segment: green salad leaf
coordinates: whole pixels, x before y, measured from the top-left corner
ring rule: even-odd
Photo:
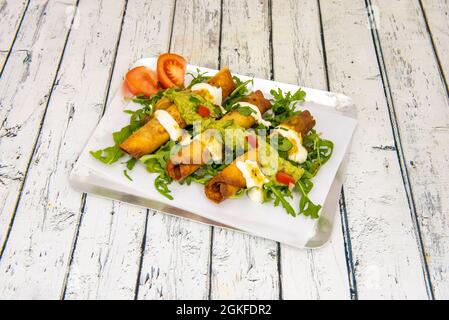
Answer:
[[[115,132],[112,134],[114,145],[106,148],[94,151],[90,151],[91,155],[98,160],[106,164],[112,164],[119,160],[125,154],[120,150],[119,145],[123,142],[135,131],[144,125],[146,117],[150,116],[153,111],[153,107],[162,96],[164,92],[160,91],[150,98],[140,95],[130,100],[143,106],[143,108],[134,111],[132,110],[124,110],[125,113],[130,114],[130,120],[128,125],[124,127],[119,131]]]
[[[115,162],[121,158],[125,154],[120,150],[119,145],[125,140],[132,134],[132,129],[130,125],[124,127],[119,131],[115,132],[112,134],[115,145],[107,148],[95,151],[90,151],[91,155],[98,160],[106,164],[111,164]]]
[[[271,200],[274,196],[274,205],[277,206],[281,204],[284,209],[285,209],[287,213],[293,217],[296,217],[296,213],[294,209],[286,198],[290,197],[291,199],[292,195],[290,191],[289,191],[288,187],[280,186],[276,185],[272,182],[270,182],[264,185],[264,189],[269,192],[265,192],[264,196],[267,201]]]
[[[311,131],[308,135],[304,137],[304,145],[308,151],[308,156],[306,162],[301,166],[310,173],[313,178],[322,166],[329,160],[333,152],[334,145],[332,141],[323,139],[315,130],[311,130]]]
[[[241,106],[237,104],[238,107],[236,109],[241,115],[245,116],[249,116],[254,113],[257,113],[253,109],[247,106]]]
[[[170,194],[171,192],[168,186],[172,182],[172,178],[168,175],[165,169],[168,161],[170,157],[171,151],[175,146],[177,144],[173,141],[169,141],[163,146],[159,148],[156,152],[152,154],[146,155],[140,158],[140,162],[141,162],[146,166],[146,170],[151,173],[158,173],[154,183],[156,190],[169,199],[173,201],[173,196]]]
[[[239,101],[243,100],[248,95],[249,91],[248,85],[253,84],[253,80],[252,79],[244,81],[243,81],[239,78],[237,76],[233,76],[233,79],[236,84],[236,88],[233,91],[226,99],[223,104],[223,108],[229,111],[230,111],[233,106]]]
[[[196,74],[190,73],[186,73],[191,76],[192,76],[192,78],[191,82],[188,86],[189,90],[193,85],[200,83],[203,83],[208,81],[211,77],[210,76],[206,76],[207,72],[201,72],[197,67],[196,72]]]
[[[296,109],[296,104],[299,102],[303,102],[307,93],[300,88],[292,94],[291,92],[284,93],[279,87],[278,90],[271,90],[270,93],[273,98],[271,99],[272,105],[271,113],[265,114],[264,118],[272,123],[273,126],[278,126],[282,122],[287,119],[299,113],[300,111]]]
[[[204,185],[206,184],[215,176],[227,166],[227,164],[221,164],[211,163],[202,167],[196,171],[192,174],[188,176],[179,183],[181,184],[185,184],[189,185],[193,182],[195,182]]]
[[[299,214],[302,214],[306,216],[309,216],[314,219],[318,219],[319,217],[319,211],[322,207],[323,206],[314,204],[308,196],[308,191],[306,189],[307,187],[303,185],[306,183],[305,180],[301,180],[296,184],[297,190],[298,188],[301,193],[301,197],[299,205]]]

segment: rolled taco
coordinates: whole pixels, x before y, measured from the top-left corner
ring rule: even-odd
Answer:
[[[187,106],[195,104],[187,99],[193,96],[198,100],[205,101],[204,105],[208,108],[209,113],[214,113],[214,104],[221,105],[221,100],[226,98],[235,88],[235,84],[231,74],[228,68],[222,68],[219,72],[206,83],[199,84],[192,86],[190,95],[178,95],[172,99],[165,97],[158,101],[155,107],[155,111],[143,126],[133,133],[130,137],[120,144],[120,148],[134,158],[138,159],[144,155],[152,153],[171,139],[178,140],[181,136],[181,129],[185,128],[189,124],[188,116],[193,114],[191,108],[185,107],[180,107],[181,102],[183,106]],[[194,121],[195,117],[190,122]]]
[[[193,173],[210,160],[214,156],[214,152],[222,154],[222,150],[210,150],[211,147],[216,149],[221,147],[215,145],[216,141],[207,137],[204,139],[194,139],[191,143],[180,150],[177,155],[171,158],[167,163],[166,170],[171,178],[175,180],[180,180],[185,178]],[[257,90],[249,95],[240,102],[237,103],[247,107],[251,106],[258,109],[258,111],[248,115],[236,109],[228,113],[220,119],[215,127],[231,122],[236,127],[246,129],[253,127],[258,120],[263,120],[258,118],[271,108],[271,104],[269,100],[266,99],[261,91]]]
[[[295,183],[299,180],[303,173],[302,169],[277,156],[275,166],[270,163],[272,153],[277,152],[270,149],[269,154],[259,152],[260,147],[249,151],[235,160],[216,176],[209,181],[205,187],[205,193],[207,197],[215,203],[219,203],[235,195],[240,190],[244,188],[253,188],[248,192],[255,191],[248,195],[255,201],[261,202],[262,198],[262,189],[263,185],[276,177],[281,172]],[[288,119],[275,129],[275,133],[283,136],[291,142],[293,146],[288,155],[289,159],[298,159],[295,155],[306,152],[307,159],[307,152],[302,145],[302,136],[305,136],[315,125],[315,121],[309,111],[305,111]],[[261,169],[261,160],[269,170],[276,167],[276,172],[271,172],[267,175]],[[305,160],[303,156],[301,160]],[[263,153],[263,160],[261,158]]]

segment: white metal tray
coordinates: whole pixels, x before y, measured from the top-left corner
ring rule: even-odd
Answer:
[[[248,233],[281,242],[298,248],[316,248],[322,246],[330,238],[344,175],[345,155],[356,126],[354,107],[351,99],[345,95],[307,88],[302,88],[307,94],[305,103],[301,103],[297,108],[309,110],[316,119],[316,130],[334,142],[334,154],[313,180],[314,187],[310,194],[312,201],[323,205],[319,219],[315,220],[302,216],[294,218],[286,214],[282,207],[275,207],[271,204],[258,204],[251,201],[246,197],[226,201],[218,205],[211,202],[204,194],[204,187],[200,185],[182,186],[175,182],[170,187],[175,200],[169,200],[158,193],[153,186],[155,175],[148,173],[140,162],[130,173],[133,181],[128,180],[123,173],[124,166],[120,161],[112,165],[105,165],[95,159],[89,154],[89,150],[97,150],[113,144],[112,132],[117,131],[129,122],[129,116],[122,110],[140,107],[125,100],[121,92],[117,92],[96,129],[80,156],[70,175],[70,183],[79,190],[149,208],[173,215],[190,219],[203,223]],[[299,86],[255,78],[251,90],[261,90],[266,97],[271,97],[270,90],[280,88],[285,92],[298,90]],[[188,65],[187,72],[196,74],[197,70],[213,75],[217,70]],[[156,58],[148,58],[137,61],[135,65],[146,65],[154,69],[156,64]],[[242,79],[250,79],[249,77],[238,75]],[[300,200],[295,198],[294,204]]]

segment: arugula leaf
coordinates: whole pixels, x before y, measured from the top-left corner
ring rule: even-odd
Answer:
[[[174,199],[172,195],[170,195],[171,191],[169,190],[168,186],[172,181],[172,179],[165,173],[161,173],[156,177],[155,182],[155,187],[157,191],[170,200]]]
[[[189,185],[193,182],[195,182],[204,185],[206,184],[215,176],[227,166],[227,164],[221,164],[213,163],[213,162],[204,166],[180,182],[180,184],[185,184]]]
[[[208,72],[203,72],[202,74],[198,68],[197,67],[196,74],[188,73],[187,74],[191,76],[193,78],[191,82],[187,88],[191,88],[194,85],[200,83],[206,82],[212,77],[204,75]]]
[[[137,162],[137,159],[133,158],[129,159],[126,163],[126,167],[129,169],[127,170],[132,170]]]
[[[322,207],[321,205],[317,205],[313,203],[309,197],[307,195],[311,188],[312,187],[306,185],[306,181],[305,183],[304,180],[300,180],[296,185],[299,190],[300,191],[302,196],[301,197],[299,205],[299,214],[302,214],[306,216],[310,216],[313,219],[318,219],[319,217],[319,212]]]
[[[277,149],[282,152],[288,152],[293,146],[293,144],[287,139],[281,136],[278,136],[278,144]]]
[[[132,133],[131,126],[129,125],[124,127],[119,131],[113,133],[113,139],[116,145],[107,148],[95,151],[90,151],[91,155],[98,160],[106,164],[111,164],[115,162],[121,158],[124,154],[119,147],[119,143],[120,144],[129,137]]]
[[[271,100],[272,102],[272,114],[266,115],[265,119],[272,122],[273,126],[277,126],[283,121],[290,117],[299,113],[296,109],[296,103],[304,101],[306,94],[300,87],[295,93],[288,92],[284,93],[279,87],[278,90],[271,90],[270,92],[273,97]]]
[[[122,143],[124,141],[131,135],[133,130],[132,131],[131,125],[129,125],[124,127],[119,131],[115,132],[112,134],[115,144],[118,145]]]
[[[123,172],[126,178],[130,180],[130,181],[134,181],[133,180],[128,174],[127,170],[123,170]]]
[[[118,146],[114,146],[95,151],[90,151],[90,153],[93,157],[102,162],[106,164],[111,164],[115,162],[123,156],[123,153]]]
[[[253,80],[251,79],[246,81],[242,81],[241,79],[236,76],[233,76],[233,80],[234,80],[236,84],[236,88],[234,90],[226,99],[223,104],[223,106],[228,112],[234,106],[236,102],[243,100],[247,95],[249,91],[248,86],[250,83],[253,84]]]
[[[265,184],[264,188],[269,189],[267,190],[271,191],[275,198],[275,206],[276,206],[280,203],[286,211],[287,213],[293,217],[297,217],[295,211],[288,201],[285,199],[285,195],[281,192],[281,188],[286,189],[285,187],[281,187],[274,185],[275,184],[271,182],[267,184]]]
[[[247,106],[239,106],[235,109],[242,115],[245,116],[249,116],[254,113],[257,113],[253,109]]]
[[[312,175],[312,177],[316,175],[319,170],[330,158],[333,152],[334,145],[332,141],[323,139],[321,137],[315,130],[311,130],[311,131],[308,135],[304,137],[304,145],[308,151],[307,161],[301,166]]]
[[[107,147],[107,148],[94,151],[89,151],[91,155],[98,160],[106,164],[112,164],[119,160],[124,154],[118,146],[123,142],[135,131],[143,125],[147,116],[151,115],[154,105],[162,96],[162,91],[160,91],[150,98],[140,95],[131,100],[133,101],[144,106],[144,107],[135,111],[131,110],[124,110],[124,112],[131,115],[129,125],[125,126],[119,131],[113,133],[114,146]]]
[[[171,153],[172,148],[176,146],[174,141],[168,141],[165,145],[159,148],[155,153],[141,157],[140,161],[145,164],[148,172],[153,173],[159,173],[155,180],[154,184],[157,191],[172,201],[174,197],[170,195],[171,191],[169,190],[168,185],[172,183],[172,178],[168,175],[165,169]]]

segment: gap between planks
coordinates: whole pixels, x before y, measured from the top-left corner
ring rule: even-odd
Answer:
[[[139,296],[140,285],[140,281],[142,272],[146,245],[147,236],[148,222],[150,213],[150,209],[146,209],[146,214],[144,228],[144,232],[141,245],[141,251],[140,256],[137,276],[135,285],[134,300],[138,300]],[[177,0],[174,0],[173,7],[171,25],[168,47],[169,48],[170,48],[172,43],[173,33],[175,20]]]
[[[0,52],[5,53],[6,52],[6,56],[4,60],[3,64],[1,67],[0,74],[0,78],[2,77],[4,69],[8,61],[13,48],[17,38],[18,33],[21,28],[23,21],[28,10],[29,5],[31,0],[27,0],[27,2],[19,20],[19,22],[13,36],[11,43],[9,47],[10,48],[5,51]]]
[[[348,276],[349,288],[349,292],[351,300],[358,300],[357,284],[355,274],[354,261],[353,261],[351,240],[350,235],[350,230],[348,220],[345,198],[344,197],[344,184],[341,189],[341,192],[339,201],[340,217],[343,236],[346,262]],[[326,49],[324,29],[321,5],[321,0],[317,0],[318,11],[321,35],[321,41],[323,53],[324,69],[327,90],[330,91],[330,81]]]
[[[384,59],[380,38],[377,27],[377,23],[373,10],[373,5],[371,0],[365,0],[366,8],[370,23],[374,46],[382,81],[387,105],[389,112],[391,125],[397,154],[399,161],[400,170],[402,174],[404,189],[406,193],[410,211],[411,218],[413,222],[417,244],[422,264],[422,271],[427,293],[429,299],[435,299],[432,285],[420,228],[415,203],[413,191],[407,167],[397,118],[394,101],[387,70]],[[437,57],[436,52],[434,57]]]
[[[56,83],[65,51],[67,46],[68,40],[72,30],[73,24],[74,23],[80,0],[77,0],[75,4],[75,9],[71,20],[69,29],[66,35],[62,51],[57,65],[56,70],[48,96],[42,117],[38,127],[38,133],[34,142],[30,156],[25,171],[23,179],[18,192],[19,195],[15,204],[12,217],[6,233],[5,239],[0,249],[0,260],[1,260],[9,239],[10,234],[13,227],[16,214],[22,195],[23,188],[26,182],[33,156],[36,150],[37,145],[45,119],[48,107],[50,103],[51,99]],[[22,21],[25,17],[25,13],[22,17]],[[11,53],[13,49],[11,46],[10,53]],[[6,60],[4,66],[6,66],[7,62]],[[18,29],[15,38],[17,37]]]
[[[86,203],[87,193],[82,193],[81,199],[80,210],[80,216],[77,222],[73,242],[70,250],[69,257],[69,262],[67,266],[64,280],[60,296],[61,300],[64,300],[66,296],[67,286],[70,271],[73,263],[73,259],[78,239],[80,228],[82,224],[85,211],[85,207]],[[117,38],[116,44],[114,50],[114,55],[111,64],[111,66],[107,82],[107,90],[103,102],[103,106],[102,115],[103,117],[105,111],[107,102],[109,98],[111,87],[112,78],[115,68],[118,50],[120,43],[125,18],[128,4],[129,0],[125,0],[124,6],[122,14],[122,18]]]
[[[444,69],[442,65],[442,61],[437,49],[436,43],[434,39],[434,36],[430,27],[429,22],[429,20],[426,11],[422,2],[422,0],[418,0],[418,1],[423,18],[425,23],[426,29],[428,33],[432,48],[438,67],[439,72],[443,83],[446,89],[446,93],[449,99],[449,90],[447,78],[445,74]]]

